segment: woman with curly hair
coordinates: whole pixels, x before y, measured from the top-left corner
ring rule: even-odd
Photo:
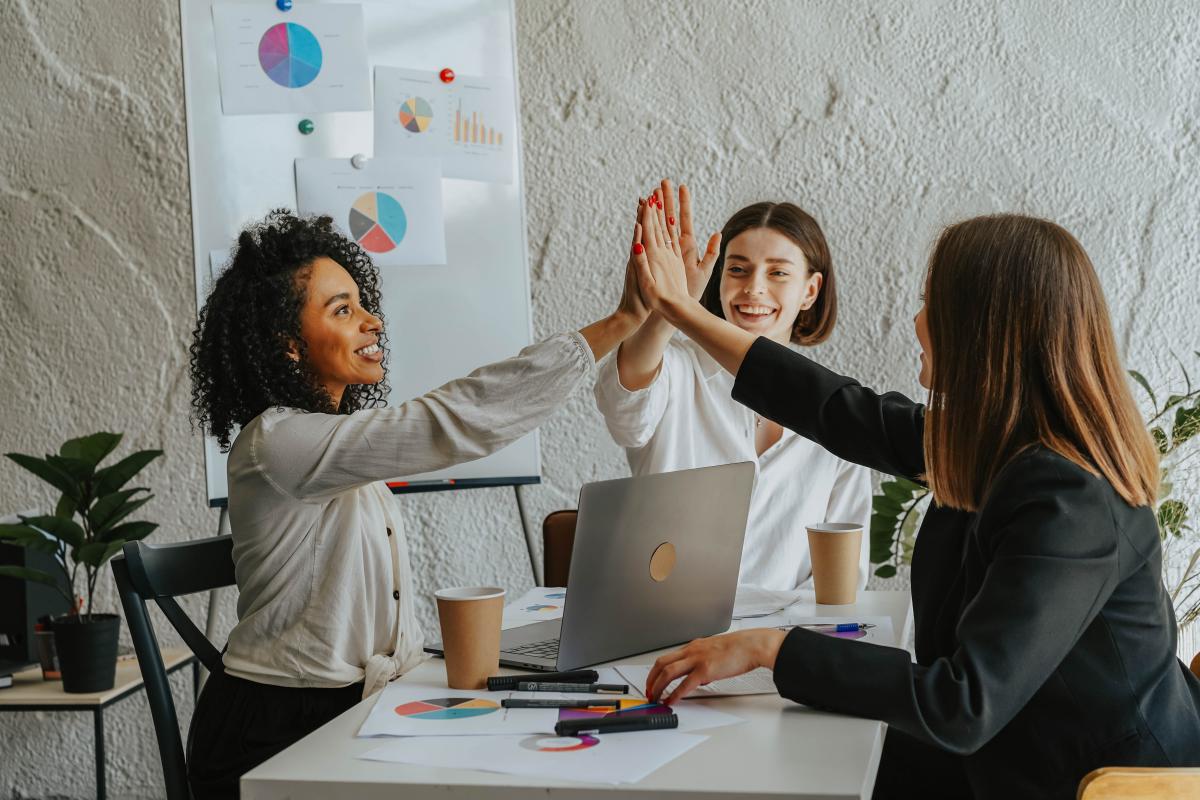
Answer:
[[[199,699],[189,735],[189,778],[196,798],[236,796],[238,777],[419,663],[424,643],[415,613],[411,569],[400,511],[383,480],[399,475],[432,471],[485,456],[526,435],[565,403],[575,388],[594,374],[596,362],[638,327],[646,315],[630,272],[616,312],[576,332],[560,334],[407,402],[384,408],[386,355],[378,273],[364,250],[334,230],[330,217],[299,217],[278,210],[240,234],[232,262],[216,282],[200,314],[191,348],[192,404],[195,418],[228,450],[229,510],[238,593],[238,622],[229,636],[222,674],[212,674]]]

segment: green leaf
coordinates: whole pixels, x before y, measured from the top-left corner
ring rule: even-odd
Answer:
[[[1155,426],[1150,432],[1158,451],[1161,455],[1165,455],[1169,451],[1170,447],[1168,437],[1161,427]]]
[[[1157,516],[1160,532],[1165,537],[1167,535],[1180,536],[1189,514],[1189,508],[1181,501],[1173,499],[1162,502],[1158,509]]]
[[[1185,401],[1187,398],[1184,396],[1172,394],[1168,398],[1165,405],[1163,406],[1162,411],[1166,411]]]
[[[99,539],[109,529],[153,498],[153,494],[136,500],[129,499],[138,492],[149,492],[145,487],[116,492],[99,499],[89,512],[89,519],[94,533]]]
[[[7,565],[5,566],[0,566],[0,577],[6,577],[36,582],[48,585],[56,588],[61,591],[61,585],[55,577],[43,571],[30,568]]]
[[[896,500],[902,504],[906,504],[911,501],[914,493],[913,491],[902,486],[899,483],[886,481],[881,484],[881,489],[886,497]]]
[[[160,450],[143,450],[132,454],[112,465],[96,472],[96,495],[103,496],[118,491],[136,474],[153,460],[164,453]]]
[[[86,463],[92,469],[118,446],[122,438],[121,434],[105,432],[100,432],[91,435],[69,440],[61,446],[59,456]]]
[[[1190,377],[1182,360],[1173,351],[1169,354],[1175,359],[1184,378],[1186,388],[1185,393],[1190,395],[1192,391],[1192,387]]]
[[[63,541],[72,546],[78,546],[86,540],[85,532],[81,526],[72,519],[55,516],[39,516],[37,517],[21,517],[22,521],[28,525],[45,532]]]
[[[72,556],[76,562],[85,564],[93,568],[99,568],[110,558],[121,550],[124,544],[124,539],[108,542],[92,542],[85,544],[73,551]]]
[[[158,524],[144,521],[136,521],[122,524],[110,529],[101,536],[97,537],[99,541],[114,541],[118,539],[125,541],[141,540],[157,529]]]
[[[888,517],[897,517],[902,513],[903,508],[901,503],[885,495],[875,495],[872,499],[872,505],[873,513]]]
[[[81,484],[91,480],[94,473],[94,467],[84,460],[61,456],[47,455],[46,460],[76,481]]]
[[[883,565],[875,570],[874,574],[879,577],[884,578],[891,578],[895,576],[897,572],[896,568],[891,565]]]
[[[81,496],[81,488],[76,480],[68,473],[48,461],[20,453],[5,453],[7,458],[53,486],[65,494],[77,499]]]
[[[1149,396],[1156,410],[1158,406],[1156,397],[1147,380],[1141,373],[1133,370],[1128,370],[1130,375],[1146,392]]]
[[[23,524],[5,524],[0,526],[0,540],[10,544],[53,555],[58,551],[58,542],[35,529]]]
[[[55,509],[54,515],[58,517],[70,518],[74,516],[78,506],[77,501],[64,493],[60,498]]]
[[[1188,441],[1200,431],[1200,409],[1191,409],[1182,407],[1177,410],[1172,430],[1172,446],[1178,446]]]
[[[912,481],[903,477],[896,477],[895,482],[903,488],[911,491],[914,495],[918,493],[923,495],[928,493],[928,487],[920,483]]]

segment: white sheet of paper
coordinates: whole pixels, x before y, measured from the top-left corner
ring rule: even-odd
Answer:
[[[446,263],[445,232],[439,163],[435,160],[391,158],[367,159],[362,168],[355,168],[348,159],[297,159],[295,163],[298,207],[301,214],[317,213],[330,215],[338,227],[367,251],[378,267],[425,265],[442,265]]]
[[[443,685],[405,681],[389,683],[380,693],[374,707],[358,731],[358,737],[383,736],[475,736],[480,735],[552,733],[559,714],[559,709],[507,709],[500,706],[501,699],[511,697],[532,697],[546,695],[523,692],[496,692],[450,689]]]
[[[290,12],[280,12],[272,2],[252,5],[220,3],[212,7],[222,109],[226,115],[299,112],[366,111],[372,108],[362,8],[359,4],[297,4]]]
[[[812,595],[812,591],[798,590],[781,591],[764,589],[750,585],[739,585],[736,590],[734,611],[732,615],[734,620],[768,616],[780,612],[795,603]]]
[[[772,672],[763,667],[742,675],[716,681],[697,688],[687,698],[700,698],[777,693]],[[620,665],[616,668],[630,684],[638,686],[639,692],[643,691],[652,665]],[[678,704],[677,708],[681,718],[692,708],[707,708],[703,706],[689,704]],[[679,684],[677,679],[667,686],[667,694]]]
[[[515,121],[513,91],[509,81],[478,76],[458,75],[449,84],[441,81],[438,72],[378,66],[375,70],[375,151],[378,156],[433,157],[442,159],[444,177],[512,184],[514,172],[514,143]]]
[[[534,587],[515,601],[507,605],[504,610],[502,627],[506,629],[523,625],[562,617],[567,589],[559,587]]]
[[[472,769],[512,774],[609,784],[635,783],[704,741],[706,737],[672,731],[645,731],[610,734],[605,736],[557,737],[553,735],[420,738],[409,738],[391,741],[362,755],[363,759],[428,766]]]

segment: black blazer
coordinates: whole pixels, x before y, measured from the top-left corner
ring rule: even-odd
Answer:
[[[1176,657],[1176,618],[1161,579],[1161,549],[1153,511],[1127,505],[1108,483],[1049,450],[1038,448],[1016,457],[997,477],[982,508],[976,514],[931,506],[922,523],[912,561],[916,664],[905,650],[837,639],[799,628],[788,633],[774,668],[780,695],[807,705],[882,721],[922,741],[960,756],[976,798],[1073,798],[1079,780],[1094,768],[1113,765],[1200,766],[1200,683]],[[914,480],[924,471],[923,445],[924,407],[896,393],[879,395],[765,338],[756,340],[738,373],[732,396],[739,402],[811,439],[843,459]]]

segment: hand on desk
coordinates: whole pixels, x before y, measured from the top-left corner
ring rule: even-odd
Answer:
[[[777,629],[751,629],[695,640],[684,647],[660,657],[653,666],[647,679],[646,698],[655,702],[668,685],[677,678],[684,678],[663,702],[669,705],[687,696],[696,687],[710,682],[743,674],[760,667],[774,669],[775,662],[786,633]]]

